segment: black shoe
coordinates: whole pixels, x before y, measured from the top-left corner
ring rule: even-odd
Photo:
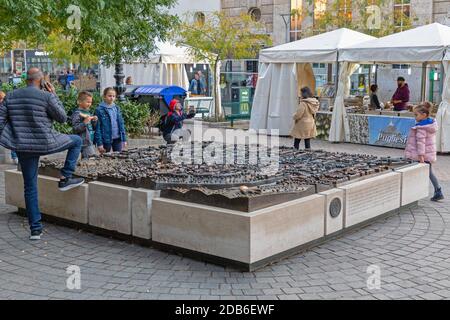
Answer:
[[[64,192],[69,190],[80,186],[84,183],[84,179],[80,178],[68,178],[64,179],[61,179],[58,185],[59,190]]]
[[[436,201],[434,202],[441,200],[445,199],[444,198],[441,188],[437,190],[436,190],[433,197],[432,196],[431,201]]]
[[[41,230],[33,230],[35,231],[31,231],[31,236],[30,234],[29,240],[34,241],[41,240],[42,232]]]

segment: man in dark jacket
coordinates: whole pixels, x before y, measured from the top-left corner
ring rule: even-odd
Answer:
[[[24,181],[24,193],[26,206],[31,232],[30,240],[39,240],[42,233],[41,215],[38,204],[38,187],[37,183],[39,160],[40,156],[68,150],[64,167],[61,171],[60,181],[58,186],[61,191],[67,191],[84,183],[83,179],[71,178],[81,151],[81,137],[74,135],[65,135],[57,133],[52,127],[53,121],[65,123],[67,118],[64,108],[55,93],[54,87],[48,83],[44,84],[45,88],[40,88],[44,75],[38,68],[30,68],[27,74],[27,87],[8,93],[4,103],[4,107],[0,109],[0,145],[17,153]]]
[[[394,107],[394,111],[402,111],[407,109],[407,103],[409,102],[410,96],[410,91],[408,85],[403,77],[398,77],[397,81],[398,87],[392,98],[391,102],[393,103]]]

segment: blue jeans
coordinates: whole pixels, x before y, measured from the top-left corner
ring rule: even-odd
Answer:
[[[432,169],[432,164],[429,162],[425,162],[428,163],[430,166],[429,177],[436,192],[441,189],[441,187],[437,178],[434,174],[434,173]]]
[[[118,139],[114,139],[111,144],[104,143],[103,146],[106,151],[106,152],[110,152],[111,150],[115,152],[121,152],[122,150],[122,141],[119,137]]]
[[[42,230],[41,217],[38,200],[38,171],[40,155],[31,153],[18,153],[18,158],[21,168],[24,184],[24,194],[27,214],[31,231],[38,231]],[[80,137],[75,135],[70,135],[72,142],[68,147],[60,151],[68,150],[64,167],[61,171],[62,176],[69,178],[73,173],[79,157],[81,149],[82,141]]]

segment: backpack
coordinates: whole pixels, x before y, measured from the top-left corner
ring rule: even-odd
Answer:
[[[158,123],[157,124],[157,128],[158,128],[160,133],[163,134],[164,131],[168,128],[169,124],[168,118],[170,118],[166,115],[168,114],[161,116]]]

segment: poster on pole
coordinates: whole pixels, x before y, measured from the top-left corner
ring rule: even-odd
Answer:
[[[410,130],[415,124],[415,118],[396,117],[370,116],[369,119],[369,144],[379,146],[398,148],[405,148],[407,143],[408,135]]]

